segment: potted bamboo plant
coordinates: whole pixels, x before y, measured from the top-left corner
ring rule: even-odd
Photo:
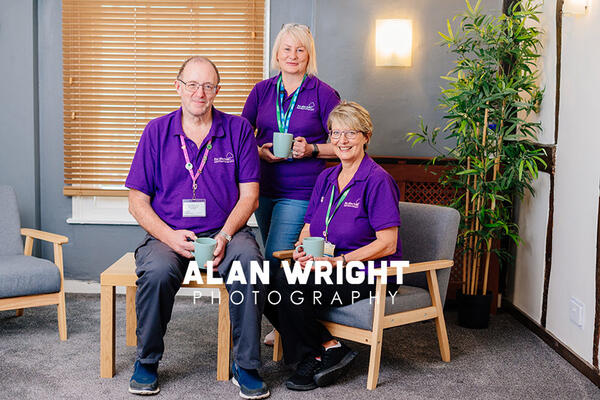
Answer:
[[[513,200],[533,191],[532,182],[537,178],[539,165],[544,165],[544,150],[533,146],[541,129],[541,124],[531,118],[537,112],[543,93],[539,86],[536,62],[539,57],[541,32],[537,27],[538,3],[528,0],[517,1],[504,13],[497,15],[486,14],[481,9],[480,0],[473,6],[466,0],[467,11],[452,20],[460,25],[453,31],[451,21],[447,20],[447,33],[440,33],[443,43],[456,58],[454,67],[443,79],[449,83],[442,89],[439,107],[444,111],[445,127],[430,130],[421,120],[419,132],[408,133],[407,138],[414,145],[424,141],[438,150],[440,137],[450,138],[455,146],[439,152],[439,156],[457,159],[456,164],[441,177],[442,183],[457,189],[453,205],[462,215],[459,242],[462,254],[462,285],[459,295],[459,323],[464,326],[478,328],[487,327],[491,296],[486,292],[491,254],[495,253],[502,262],[510,259],[510,251],[499,244],[513,241],[518,245],[520,240],[518,226],[513,220]]]

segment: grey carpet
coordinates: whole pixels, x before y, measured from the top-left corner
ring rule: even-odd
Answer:
[[[349,372],[333,386],[302,393],[288,391],[283,383],[292,370],[271,360],[272,351],[264,346],[262,375],[270,386],[273,399],[349,399],[348,395],[364,399],[600,399],[600,390],[532,333],[507,314],[493,315],[489,330],[470,330],[456,326],[456,313],[446,312],[452,360],[448,363],[441,362],[433,322],[420,323],[385,331],[379,382],[376,391],[366,391],[366,382],[369,353],[367,346],[349,344],[360,353]],[[124,296],[117,296],[116,376],[112,379],[100,379],[99,374],[99,326],[100,304],[98,295],[67,294],[68,341],[62,343],[58,337],[55,306],[26,309],[23,317],[15,317],[13,311],[0,311],[0,399],[80,399],[84,398],[131,399],[139,398],[126,392],[136,349],[125,346]],[[160,399],[208,399],[239,398],[235,387],[229,382],[216,382],[216,342],[217,306],[204,302],[193,305],[191,297],[178,297],[166,338],[166,352],[159,369],[161,388]]]

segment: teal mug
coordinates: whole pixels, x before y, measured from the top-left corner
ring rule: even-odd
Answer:
[[[213,254],[215,250],[217,241],[215,239],[206,237],[200,237],[195,240],[194,245],[195,249],[192,253],[194,256],[198,265],[199,269],[205,269],[205,265],[207,261],[211,261],[215,258]]]
[[[302,244],[296,247],[296,252],[300,252],[299,248],[303,248],[304,252],[308,255],[315,257],[323,257],[324,253],[324,238],[320,237],[307,237],[303,239]]]
[[[273,153],[275,157],[285,158],[289,158],[290,156],[293,140],[293,135],[289,133],[277,132],[273,132]]]

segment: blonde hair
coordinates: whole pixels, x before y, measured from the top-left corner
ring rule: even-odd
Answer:
[[[330,113],[327,122],[328,131],[331,131],[333,123],[335,122],[348,128],[354,129],[362,133],[367,139],[369,141],[373,132],[373,124],[369,112],[362,106],[356,102],[342,100]],[[367,143],[363,148],[367,149]]]
[[[312,76],[317,74],[316,53],[314,40],[309,28],[305,25],[291,23],[283,25],[275,40],[272,52],[271,63],[271,68],[278,70],[280,69],[277,55],[281,45],[284,36],[288,35],[292,38],[300,43],[308,51],[308,61],[306,73],[311,76]]]

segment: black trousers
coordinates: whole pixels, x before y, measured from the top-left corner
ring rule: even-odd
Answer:
[[[376,284],[369,284],[366,278],[362,284],[352,284],[346,281],[344,273],[344,281],[338,284],[332,275],[333,284],[315,283],[315,274],[311,273],[306,285],[288,283],[283,269],[278,269],[272,279],[264,312],[267,317],[279,332],[281,336],[284,360],[287,365],[302,361],[305,357],[320,355],[322,344],[334,338],[329,331],[319,322],[317,314],[318,310],[350,304],[373,296],[373,303],[376,290]],[[388,281],[386,292],[396,292],[399,285]],[[277,302],[281,298],[280,304],[272,304]]]

